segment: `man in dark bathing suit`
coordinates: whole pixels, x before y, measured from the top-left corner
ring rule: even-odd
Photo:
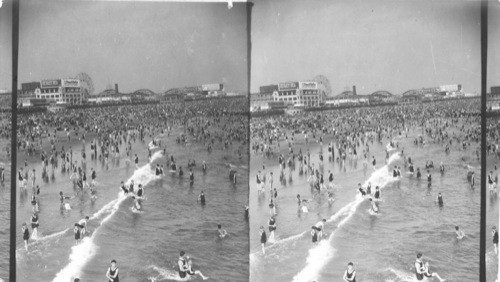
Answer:
[[[443,279],[436,273],[430,273],[428,265],[428,263],[424,263],[421,258],[422,258],[422,254],[418,252],[417,257],[417,258],[415,262],[415,267],[416,279],[420,281],[421,280],[423,280],[424,276],[427,277],[436,277],[442,282],[447,281]]]
[[[181,278],[186,278],[188,269],[186,257],[185,259],[185,253],[184,251],[180,251],[180,256],[178,260],[178,266],[177,264],[179,276]]]

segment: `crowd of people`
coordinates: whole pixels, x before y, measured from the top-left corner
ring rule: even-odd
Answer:
[[[184,177],[183,167],[187,168],[190,186],[196,181],[194,169],[197,163],[204,174],[210,167],[203,159],[191,159],[183,166],[177,161],[176,150],[162,146],[162,141],[159,137],[172,139],[178,144],[194,143],[205,148],[210,155],[213,151],[221,152],[231,147],[237,148],[238,157],[242,159],[248,139],[248,109],[245,96],[240,98],[212,99],[182,103],[133,105],[77,109],[67,109],[56,112],[45,111],[21,115],[18,124],[18,158],[20,165],[17,174],[21,196],[26,195],[31,187],[32,218],[31,216],[31,234],[27,223],[22,223],[22,234],[27,252],[29,240],[38,240],[37,235],[43,213],[39,208],[41,186],[58,177],[68,178],[73,184],[75,194],[59,193],[62,211],[71,209],[71,200],[88,192],[91,202],[97,198],[99,185],[97,171],[92,167],[88,170],[89,159],[98,162],[106,168],[115,165],[120,158],[128,164],[135,164],[137,170],[139,161],[147,153],[149,160],[155,150],[161,152],[165,163],[158,163],[152,172],[158,177],[164,177],[166,167],[173,176]],[[132,180],[126,184],[122,181],[120,187],[124,195],[134,198],[133,212],[141,212],[145,191],[145,186]],[[90,232],[88,224],[91,217],[87,216],[73,225],[75,244],[79,244],[85,236],[89,236]],[[183,258],[184,263],[178,269],[179,277],[185,278],[186,274],[199,276],[206,279],[201,272],[192,270],[192,261],[188,258]],[[118,272],[114,260],[106,275],[110,281],[118,281]],[[236,184],[237,171],[228,164],[228,172],[231,182]],[[221,239],[228,237],[228,232],[219,224],[215,231]],[[204,206],[207,200],[205,194],[202,190],[197,201]],[[132,149],[134,144],[139,144],[145,154]],[[175,128],[181,134],[171,135]],[[41,166],[41,171],[34,170],[36,165]],[[244,213],[248,216],[248,207]]]
[[[263,225],[258,228],[263,255],[268,242],[272,243],[277,227],[276,205],[280,202],[276,192],[293,181],[295,177],[305,175],[310,186],[313,198],[324,198],[331,206],[335,199],[335,175],[330,171],[324,171],[325,162],[335,163],[343,167],[347,161],[361,160],[365,167],[371,166],[375,170],[384,162],[375,158],[371,151],[374,143],[387,144],[385,162],[389,157],[389,150],[396,150],[404,161],[404,168],[412,177],[423,178],[422,172],[426,172],[428,187],[432,185],[433,160],[429,160],[419,167],[398,143],[394,141],[396,137],[406,138],[410,130],[419,131],[419,136],[413,140],[414,146],[422,148],[427,144],[438,145],[448,155],[450,150],[475,152],[476,161],[480,161],[480,122],[479,99],[431,103],[348,109],[327,111],[306,111],[293,115],[283,115],[251,118],[251,151],[254,157],[273,162],[279,167],[279,181],[276,185],[272,172],[266,173],[264,164],[259,170],[252,171],[259,197],[269,196],[270,218],[268,222],[269,237]],[[379,202],[382,196],[379,187],[372,187],[370,182],[365,188],[359,183],[357,189],[363,198],[369,200],[372,214],[379,213]],[[325,237],[324,219],[311,227],[311,240],[315,245]],[[438,274],[429,272],[428,268],[420,261],[421,253],[416,259],[419,267],[415,269],[417,279],[421,280],[423,276],[435,277],[444,282]],[[298,211],[303,213],[308,211],[309,200],[299,193],[297,197]],[[343,277],[344,281],[356,281],[352,262]],[[395,165],[392,177],[401,178],[401,167]],[[438,205],[442,207],[444,203],[443,195],[439,192],[435,198]],[[473,171],[469,168],[469,176],[470,187],[474,189]],[[461,239],[466,235],[456,225],[457,238]],[[311,159],[311,155],[318,156],[320,162],[315,164]],[[439,170],[442,175],[445,171],[445,167],[441,162]],[[323,155],[323,145],[328,147],[328,155]],[[311,151],[318,145],[319,151]],[[491,182],[495,184],[499,181],[495,178]],[[266,187],[270,193],[265,193]]]

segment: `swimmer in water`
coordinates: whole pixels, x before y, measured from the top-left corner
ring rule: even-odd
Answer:
[[[343,279],[346,282],[356,282],[356,271],[354,270],[353,263],[349,261],[347,270],[344,272]]]
[[[317,230],[318,234],[318,239],[321,240],[324,236],[324,224],[326,223],[326,219],[323,218],[322,220],[315,224],[315,229]]]
[[[360,182],[359,184],[358,182],[358,189],[362,196],[363,198],[366,194],[366,193],[362,187]]]
[[[275,236],[275,231],[277,227],[275,218],[273,217],[275,216],[271,216],[268,222],[268,228],[270,233],[269,237],[269,241],[272,242],[274,240]]]
[[[221,224],[218,224],[218,231],[219,235],[217,235],[221,238],[225,238],[228,234],[226,230],[224,228],[223,230]]]
[[[439,206],[442,207],[444,204],[443,198],[441,193],[439,192],[436,200]]]
[[[461,230],[460,230],[458,225],[456,225],[455,228],[455,232],[457,236],[457,240],[458,238],[459,240],[465,237],[465,233]]]
[[[436,273],[430,273],[429,269],[428,264],[424,264],[421,258],[422,258],[422,254],[418,252],[417,257],[415,263],[416,279],[420,281],[421,280],[423,280],[424,276],[427,277],[436,277],[442,282],[447,281],[443,279]]]
[[[132,179],[129,185],[129,190],[128,188],[129,193],[134,193],[134,182]]]
[[[185,252],[184,251],[180,251],[180,256],[178,260],[178,266],[177,264],[179,276],[181,278],[186,278],[188,269],[187,261],[185,256]]]
[[[124,181],[121,181],[121,185],[120,187],[124,193],[125,195],[129,193],[128,189],[125,187]]]
[[[75,245],[78,245],[80,243],[81,237],[81,231],[78,223],[75,223],[73,231],[74,231]]]
[[[261,246],[262,248],[263,254],[265,254],[265,245],[267,242],[267,236],[263,226],[261,226],[259,230]]]
[[[94,186],[91,186],[90,189],[91,200],[93,200],[97,199],[97,195],[96,197],[97,192],[98,191],[96,191]]]
[[[119,278],[118,274],[119,270],[116,265],[116,260],[112,260],[111,262],[111,266],[108,269],[106,273],[106,277],[107,277],[109,282],[119,282]]]
[[[32,233],[31,237],[34,239],[37,238],[37,232],[39,225],[39,221],[38,217],[36,213],[33,213],[32,217],[31,218]]]
[[[141,207],[142,208],[140,204],[138,199],[134,196],[132,197],[134,200],[134,205],[133,209],[135,209],[137,211],[141,211]]]
[[[190,186],[191,185],[195,184],[194,183],[194,174],[191,168],[189,171]]]
[[[328,195],[328,202],[330,206],[332,205],[335,200],[333,192],[330,192],[329,190]]]
[[[493,225],[492,230],[493,244],[494,246],[495,254],[498,254],[498,243],[499,239],[498,232],[495,225],[494,227]]]
[[[26,223],[23,223],[22,225],[22,229],[23,239],[25,247],[25,250],[28,251],[28,241],[30,237],[29,231],[28,227]]]
[[[81,231],[80,233],[82,238],[86,235],[87,231],[87,223],[89,219],[89,216],[85,216],[85,218],[81,219],[78,223],[78,225]]]
[[[31,199],[32,208],[33,212],[38,212],[39,210],[38,201],[37,203],[35,195],[33,192]]]
[[[270,199],[269,207],[270,209],[270,215],[272,216],[276,215],[276,207],[272,199]]]
[[[304,213],[307,213],[308,212],[308,208],[307,206],[308,200],[304,199],[302,201],[301,211]]]
[[[202,169],[204,173],[206,173],[207,167],[207,165],[205,161],[203,161],[202,165]]]
[[[142,185],[143,184],[139,184],[138,186],[137,195],[138,198],[143,198],[144,196],[144,189]]]
[[[256,180],[258,191],[258,193],[259,195],[264,192],[264,186],[261,179],[261,171],[258,171],[258,174],[256,176]]]
[[[374,195],[375,201],[379,201],[381,196],[381,194],[380,190],[378,186],[377,185],[375,191]]]
[[[417,179],[420,179],[421,177],[421,173],[419,168],[417,168]]]
[[[371,197],[369,200],[371,204],[371,209],[374,213],[378,213],[379,210],[376,204]]]
[[[200,196],[199,194],[198,201],[202,204],[200,205],[205,205],[205,196],[203,191],[201,191]]]
[[[203,280],[205,280],[209,279],[209,278],[205,276],[200,272],[202,271],[193,270],[192,265],[192,261],[188,255],[186,258],[188,262],[187,267],[187,274],[191,275],[189,276],[200,275],[200,278],[201,276]]]
[[[315,226],[312,226],[311,230],[312,242],[312,243],[316,244],[318,241],[318,232]]]

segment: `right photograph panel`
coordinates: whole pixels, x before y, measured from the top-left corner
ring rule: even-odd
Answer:
[[[498,264],[499,260],[498,251],[499,206],[498,203],[498,177],[500,172],[499,168],[500,162],[499,163],[500,152],[499,148],[500,140],[500,69],[498,65],[500,64],[500,33],[498,29],[500,25],[500,2],[492,1],[488,3],[488,30],[487,73],[487,110],[486,114],[487,132],[486,146],[487,154],[487,168],[486,182],[489,198],[486,202],[486,239],[486,266],[488,281],[498,281]]]
[[[250,281],[479,281],[481,132],[480,127],[481,56],[480,49],[480,1],[318,1],[282,1],[256,1],[252,17],[252,43],[250,196],[249,203],[250,225]],[[489,229],[498,219],[498,207],[495,196],[488,205]],[[490,139],[494,144],[497,121],[489,121]],[[495,155],[489,154],[490,168],[494,172]],[[488,254],[495,260],[493,245],[488,243]],[[489,266],[497,267],[496,261]]]

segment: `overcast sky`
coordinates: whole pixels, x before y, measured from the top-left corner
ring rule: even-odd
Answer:
[[[3,4],[3,5],[0,9],[0,90],[11,90],[12,82],[12,6],[9,0],[9,2]]]
[[[87,73],[92,79],[97,93],[104,90],[108,84],[118,83],[121,92],[130,92],[138,89],[145,88],[158,92],[165,91],[173,87],[194,86],[206,83],[224,83],[227,90],[247,90],[247,27],[246,4],[235,3],[232,9],[228,10],[227,3],[148,3],[118,2],[23,0],[20,4],[20,25],[19,82],[37,81],[42,79],[74,77],[81,72]],[[7,80],[4,74],[6,69],[2,66],[2,76],[0,88],[10,88],[11,75]],[[10,50],[2,45],[1,55],[3,59]],[[2,13],[2,32],[4,20]]]
[[[285,81],[293,81],[311,79],[320,73],[329,79],[334,96],[355,84],[359,94],[369,94],[377,90],[387,90],[394,94],[400,94],[410,89],[451,84],[462,84],[466,92],[480,92],[480,10],[478,1],[382,1],[340,0],[336,1],[324,0],[319,1],[283,0],[266,1],[256,0],[252,15],[252,68],[251,91],[258,91],[259,86]]]
[[[488,18],[488,56],[487,79],[487,87],[489,92],[491,86],[500,86],[500,1],[489,1]]]

